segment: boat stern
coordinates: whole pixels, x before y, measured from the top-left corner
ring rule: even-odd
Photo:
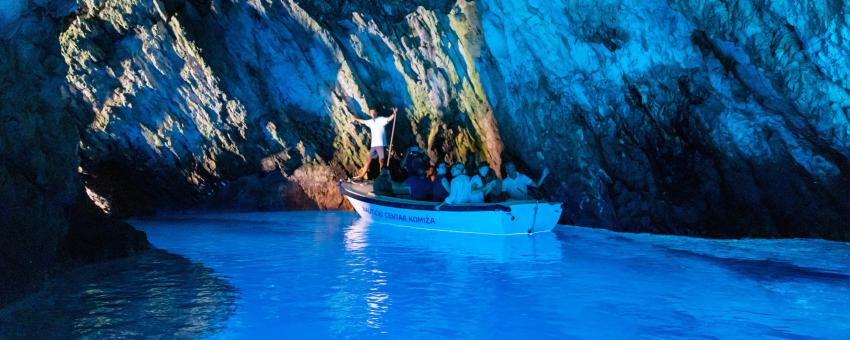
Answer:
[[[563,210],[561,203],[539,202],[531,202],[527,203],[510,204],[511,211],[503,222],[504,229],[505,233],[511,234],[545,232],[550,231],[557,225]]]

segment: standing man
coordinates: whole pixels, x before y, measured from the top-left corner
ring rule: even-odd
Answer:
[[[371,165],[373,159],[378,158],[379,168],[383,169],[385,159],[388,155],[386,153],[386,144],[385,126],[396,118],[397,108],[392,108],[393,113],[388,117],[379,117],[376,109],[370,109],[369,114],[371,118],[366,120],[355,118],[355,122],[365,125],[370,128],[371,140],[370,149],[366,163],[358,175],[353,179],[358,180],[365,179]]]
[[[525,200],[529,199],[528,192],[528,187],[539,188],[550,172],[548,168],[544,168],[540,179],[536,182],[532,181],[528,176],[517,172],[515,164],[512,162],[507,162],[505,166],[507,177],[502,180],[502,191],[507,194],[509,200]]]

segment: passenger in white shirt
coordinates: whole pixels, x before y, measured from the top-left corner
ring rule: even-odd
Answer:
[[[470,181],[470,177],[466,175],[464,167],[462,163],[454,163],[451,169],[452,178],[450,182],[449,195],[443,202],[435,207],[438,211],[444,204],[453,204],[470,203],[470,196],[472,192]]]
[[[483,162],[478,168],[478,173],[471,178],[471,184],[472,192],[470,198],[470,203],[484,203],[486,198],[493,198],[489,196],[497,190],[498,180],[492,172],[488,164]]]
[[[530,199],[528,192],[528,187],[539,188],[549,173],[548,168],[544,168],[540,179],[536,182],[532,181],[528,176],[517,172],[514,162],[508,162],[505,166],[507,177],[502,180],[502,191],[507,194],[508,200],[525,200]]]
[[[365,125],[370,128],[371,140],[370,149],[366,163],[354,180],[364,179],[368,173],[373,159],[377,158],[379,162],[379,169],[383,169],[385,157],[387,157],[385,148],[387,144],[386,141],[385,126],[396,118],[397,108],[392,109],[393,113],[388,117],[379,117],[376,109],[370,109],[369,112],[371,119],[366,120],[354,118],[355,122]]]

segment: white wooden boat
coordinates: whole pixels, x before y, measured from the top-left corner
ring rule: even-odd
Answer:
[[[529,201],[511,201],[499,203],[492,203],[444,205],[438,211],[435,207],[438,203],[375,195],[372,191],[372,183],[360,183],[340,182],[340,190],[361,217],[376,222],[426,229],[470,233],[505,235],[516,234],[526,234],[551,231],[557,223],[561,215],[562,208],[560,203]]]

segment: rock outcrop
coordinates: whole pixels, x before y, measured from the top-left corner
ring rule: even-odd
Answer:
[[[303,207],[342,208],[345,203],[336,190],[335,181],[359,166],[367,146],[364,128],[355,126],[352,117],[376,106],[386,112],[391,105],[408,111],[399,121],[398,145],[425,144],[435,157],[484,160],[499,166],[502,149],[497,125],[470,56],[460,52],[457,37],[441,38],[444,32],[453,32],[451,25],[464,26],[466,19],[447,20],[444,14],[412,6],[413,14],[383,29],[418,27],[421,37],[384,33],[373,18],[349,11],[346,19],[328,28],[296,2],[263,3],[130,1],[94,2],[83,2],[62,38],[62,52],[69,66],[68,79],[74,89],[90,105],[96,117],[84,136],[82,162],[90,188],[110,201],[116,215],[148,212],[158,207],[187,207],[198,203],[213,191],[221,193],[227,184],[264,183],[257,207]],[[269,176],[281,179],[274,184],[242,177]],[[347,32],[338,24],[351,27],[352,36],[343,41],[336,35]],[[235,195],[253,190],[251,186],[232,189]],[[289,203],[265,204],[268,200]],[[409,39],[423,40],[412,45]]]
[[[375,107],[386,113],[394,106],[404,112],[397,124],[396,146],[420,145],[436,160],[487,162],[497,169],[509,159],[534,176],[546,165],[553,170],[542,194],[565,203],[565,222],[613,229],[721,237],[817,237],[850,241],[850,161],[850,70],[845,66],[850,50],[850,6],[843,1],[608,0],[602,1],[470,0],[347,1],[81,0],[73,1],[14,1],[2,10],[2,54],[14,62],[2,62],[3,136],[2,196],[14,205],[3,207],[4,226],[23,223],[39,226],[31,245],[57,244],[67,207],[79,197],[78,172],[92,198],[116,216],[143,214],[164,208],[331,209],[346,207],[333,183],[358,169],[368,146],[364,128],[353,124],[353,117]]]

